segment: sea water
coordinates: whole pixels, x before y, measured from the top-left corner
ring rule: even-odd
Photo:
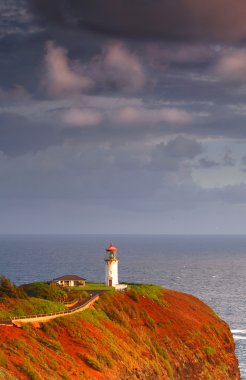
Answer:
[[[236,353],[239,360],[242,379],[246,380],[246,304],[245,300],[246,288],[245,278],[246,270],[246,236],[214,236],[140,235],[51,235],[0,235],[0,273],[8,277],[17,284],[43,280],[50,280],[65,274],[76,274],[91,281],[104,282],[104,266],[105,248],[112,239],[119,250],[119,276],[121,282],[137,282],[154,283],[169,288],[193,294],[201,299],[215,310],[230,326],[233,333],[236,345]]]

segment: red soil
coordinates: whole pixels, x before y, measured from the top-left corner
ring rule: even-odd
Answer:
[[[163,305],[144,296],[138,295],[138,299],[134,301],[127,293],[103,296],[95,306],[95,310],[69,317],[64,317],[48,323],[39,330],[29,326],[25,330],[12,327],[0,326],[0,379],[1,377],[1,365],[5,371],[19,379],[46,379],[125,380],[130,379],[163,380],[167,379],[188,380],[236,380],[240,379],[237,359],[234,352],[234,342],[228,325],[216,316],[210,308],[193,296],[169,290],[163,290],[161,298]],[[102,311],[106,312],[108,319]]]

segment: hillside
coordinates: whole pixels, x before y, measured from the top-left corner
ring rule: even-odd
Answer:
[[[130,291],[123,293],[106,293],[101,296],[94,308],[72,316],[59,318],[43,325],[39,330],[30,325],[26,325],[21,329],[13,327],[0,326],[0,379],[56,379],[117,380],[138,379],[161,380],[170,379],[185,380],[202,379],[206,380],[239,379],[238,363],[234,351],[234,341],[227,324],[220,319],[210,308],[193,296],[153,286],[141,285],[132,285]]]

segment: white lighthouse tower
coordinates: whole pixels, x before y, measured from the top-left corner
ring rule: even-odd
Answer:
[[[107,255],[105,259],[105,285],[107,286],[111,286],[115,287],[119,284],[118,279],[118,264],[119,260],[117,256],[117,249],[118,248],[114,247],[113,243],[110,243],[109,247],[106,250]]]

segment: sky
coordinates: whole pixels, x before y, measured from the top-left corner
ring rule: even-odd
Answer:
[[[35,233],[116,234],[121,233],[154,234],[245,234],[246,227],[246,0],[120,0],[0,0],[0,233]]]

